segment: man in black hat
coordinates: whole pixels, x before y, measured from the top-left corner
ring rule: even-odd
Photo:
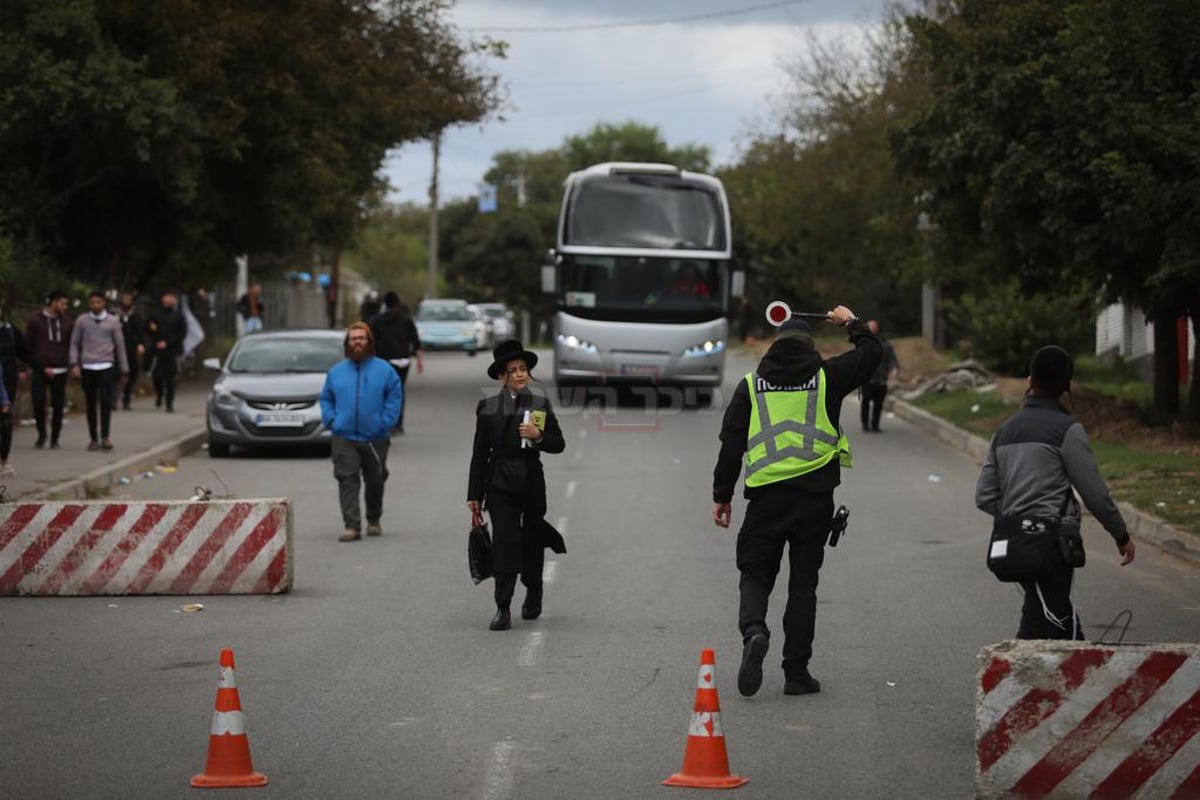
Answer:
[[[872,332],[845,306],[840,305],[827,313],[828,322],[846,327],[854,349],[826,361],[814,347],[810,324],[798,318],[786,321],[761,361],[738,385],[726,410],[720,434],[721,447],[713,477],[713,521],[718,527],[730,526],[731,501],[744,457],[746,463],[745,496],[749,502],[737,542],[740,599],[739,624],[744,646],[738,677],[738,691],[745,696],[756,694],[762,683],[762,663],[769,646],[770,633],[766,620],[768,602],[787,543],[790,568],[787,604],[783,619],[785,641],[783,647],[784,694],[795,695],[819,692],[820,684],[808,671],[815,629],[816,589],[834,513],[834,489],[840,484],[841,466],[851,467],[849,442],[841,430],[839,417],[843,399],[869,379],[881,356],[881,345]]]
[[[1031,358],[1025,404],[994,433],[977,483],[976,506],[998,520],[1049,521],[1055,531],[1060,525],[1079,530],[1081,514],[1072,489],[1115,541],[1123,566],[1133,561],[1136,547],[1099,471],[1084,428],[1060,403],[1060,396],[1069,392],[1074,360],[1063,348],[1053,345],[1040,348]],[[1081,623],[1070,596],[1074,570],[1055,547],[1040,579],[1021,583],[1024,599],[1017,639],[1083,639]]]
[[[160,298],[160,305],[151,311],[146,325],[148,345],[148,357],[153,359],[152,377],[156,392],[156,407],[161,407],[165,404],[167,412],[174,412],[175,383],[179,359],[187,332],[187,320],[178,308],[178,293],[173,288],[163,289]]]
[[[486,374],[502,384],[498,394],[480,400],[476,410],[476,426],[469,472],[467,505],[475,519],[487,507],[492,523],[496,612],[489,626],[493,631],[511,628],[510,604],[519,572],[526,591],[521,618],[528,620],[537,619],[542,614],[544,547],[551,546],[561,552],[561,538],[544,520],[547,508],[545,481],[540,453],[563,453],[565,441],[548,397],[530,392],[531,372],[538,362],[537,354],[525,349],[518,340],[507,340],[496,347]]]

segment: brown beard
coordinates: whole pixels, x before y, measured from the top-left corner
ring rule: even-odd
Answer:
[[[361,362],[367,360],[371,355],[369,343],[360,345],[346,345],[346,356],[356,362]]]

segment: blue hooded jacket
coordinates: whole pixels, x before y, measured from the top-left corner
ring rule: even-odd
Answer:
[[[320,398],[323,424],[335,435],[354,441],[373,441],[388,438],[392,427],[397,423],[403,400],[403,392],[399,378],[392,366],[382,359],[372,356],[359,363],[347,358],[334,365],[327,374]]]

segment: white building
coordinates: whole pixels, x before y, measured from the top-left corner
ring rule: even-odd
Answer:
[[[1135,366],[1149,379],[1152,375],[1152,356],[1154,352],[1154,323],[1148,321],[1140,310],[1118,303],[1107,306],[1097,317],[1095,355],[1102,358],[1119,358]],[[1189,378],[1195,366],[1192,357],[1195,351],[1196,339],[1190,320],[1187,327],[1188,335],[1187,354],[1189,362]],[[1173,320],[1172,325],[1178,324]]]

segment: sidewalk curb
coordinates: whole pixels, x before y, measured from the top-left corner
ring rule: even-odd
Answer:
[[[9,499],[13,502],[25,502],[33,500],[83,500],[92,499],[100,492],[106,492],[119,485],[119,477],[133,475],[151,469],[165,462],[176,461],[200,449],[208,437],[204,427],[167,441],[154,447],[84,474],[75,479],[58,484],[14,498]]]
[[[1118,502],[1117,505],[1123,516],[1131,536],[1151,544],[1196,566],[1200,566],[1200,548],[1196,538],[1180,531],[1169,524],[1142,511],[1127,502]],[[948,445],[958,448],[974,458],[981,464],[987,452],[989,441],[893,396],[889,394],[885,401],[886,408],[919,430],[930,435]]]

